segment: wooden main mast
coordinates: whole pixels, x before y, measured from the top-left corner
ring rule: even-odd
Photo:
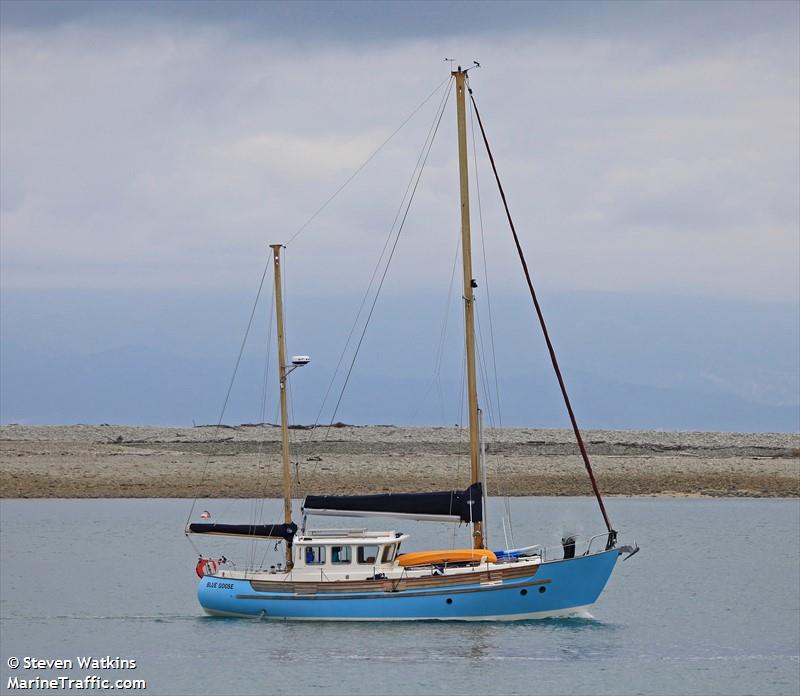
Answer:
[[[461,223],[465,325],[466,362],[469,419],[471,479],[472,484],[481,483],[479,441],[479,419],[477,394],[474,314],[474,295],[473,290],[476,285],[472,273],[467,142],[465,94],[466,88],[465,81],[467,72],[459,66],[457,71],[451,72],[455,79],[457,115],[461,213]],[[484,547],[483,528],[482,522],[474,522],[473,527],[473,547],[479,549]],[[485,506],[484,496],[481,505]]]
[[[280,398],[282,449],[283,492],[284,506],[284,521],[287,526],[292,523],[292,487],[290,465],[288,427],[287,384],[286,354],[282,294],[281,267],[280,262],[281,244],[272,244],[272,248],[274,267],[274,280],[276,312]],[[286,544],[286,561],[288,569],[293,566],[291,543]]]

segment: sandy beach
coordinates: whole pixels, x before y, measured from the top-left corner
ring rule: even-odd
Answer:
[[[5,498],[191,497],[280,497],[280,429],[270,425],[175,428],[111,426],[7,426],[0,427],[0,494]],[[601,490],[608,495],[646,495],[800,497],[800,434],[589,431],[584,433]],[[420,491],[449,489],[468,484],[467,432],[456,428],[405,428],[390,426],[341,427],[291,430],[295,495]],[[503,429],[487,432],[488,487],[491,495],[591,495],[591,489],[570,430]]]

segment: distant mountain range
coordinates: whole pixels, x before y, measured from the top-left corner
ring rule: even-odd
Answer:
[[[690,299],[672,300],[582,293],[545,298],[553,334],[579,421],[585,428],[793,432],[800,430],[797,306]],[[2,353],[0,357],[0,415],[3,421],[31,424],[94,423],[184,425],[217,422],[247,317],[247,299],[228,296],[143,297],[132,291],[114,298],[89,292],[6,291],[3,295]],[[456,306],[443,344],[451,351],[438,361],[442,311],[428,311],[422,299],[387,300],[383,318],[372,325],[334,420],[358,424],[452,425],[463,420],[460,327]],[[482,398],[487,426],[568,427],[557,386],[527,306],[518,299],[498,298],[493,318],[500,400]],[[344,309],[331,314],[329,305],[307,298],[292,303],[289,351],[311,353],[312,364],[292,376],[293,420],[297,423],[314,423],[352,319]],[[270,394],[262,411],[266,330],[261,326],[246,349],[223,422],[277,421],[273,354],[269,372]],[[482,319],[484,383],[494,392],[488,321]],[[330,420],[349,361],[348,354],[320,418]],[[355,298],[340,298],[333,306],[354,310]],[[262,325],[270,313],[264,307]]]

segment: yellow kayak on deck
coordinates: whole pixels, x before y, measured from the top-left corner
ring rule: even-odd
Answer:
[[[491,550],[483,549],[458,549],[454,550],[437,550],[407,553],[398,556],[397,561],[400,566],[405,567],[428,565],[437,565],[446,563],[469,562],[480,562],[487,561],[493,563],[497,560],[496,556]]]

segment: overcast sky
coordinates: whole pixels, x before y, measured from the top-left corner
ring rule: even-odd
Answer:
[[[798,301],[799,65],[797,3],[221,3],[3,3],[2,8],[2,283],[9,288],[253,288],[263,263],[264,244],[285,240],[448,74],[444,56],[483,64],[471,79],[521,233],[540,283],[556,289],[595,289],[787,301]],[[432,99],[348,188],[289,246],[290,280],[305,294],[364,289],[437,106]],[[447,282],[455,248],[459,217],[452,98],[389,277],[393,293],[413,274],[417,286]],[[494,281],[500,285],[515,262],[485,163],[479,160],[482,205]]]

